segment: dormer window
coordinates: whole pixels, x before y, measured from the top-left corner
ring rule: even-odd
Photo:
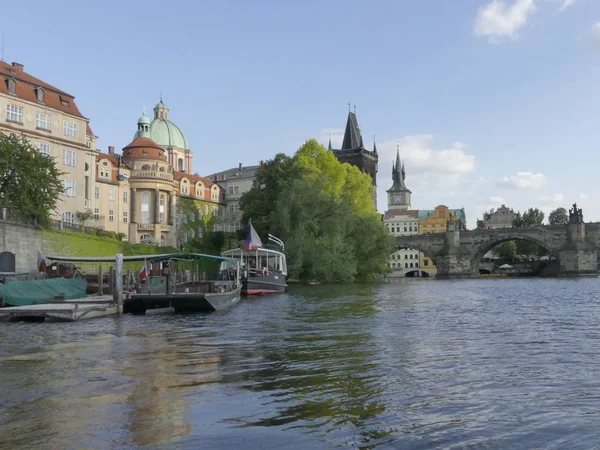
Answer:
[[[61,95],[60,97],[61,105],[66,107],[70,107],[70,99]]]
[[[16,95],[16,80],[12,77],[7,79],[8,93],[12,95]]]
[[[40,103],[44,103],[44,89],[40,87],[37,87],[36,89],[37,101]]]

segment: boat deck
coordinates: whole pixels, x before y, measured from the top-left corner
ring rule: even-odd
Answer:
[[[51,303],[13,307],[0,308],[0,320],[19,321],[17,320],[30,321],[75,321],[108,316],[117,314],[117,307],[113,302],[112,296],[105,295],[101,296],[96,295],[81,299],[63,301],[59,301]]]

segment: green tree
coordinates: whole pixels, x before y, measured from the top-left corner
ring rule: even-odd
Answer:
[[[550,213],[548,217],[548,221],[550,225],[554,225],[567,224],[569,220],[566,208],[560,207],[554,210]]]
[[[503,262],[512,262],[516,254],[516,246],[514,241],[507,241],[501,243],[494,248],[493,251]]]
[[[94,213],[89,209],[84,210],[86,211],[77,211],[75,214],[77,218],[77,219],[81,221],[83,226],[85,227],[85,225],[86,221],[91,219],[94,217]]]
[[[8,135],[0,133],[0,203],[4,206],[17,211],[29,219],[37,222],[43,226],[49,225],[51,216],[56,209],[60,196],[64,192],[63,184],[60,178],[62,174],[56,166],[54,159],[41,154],[23,138],[14,134]]]
[[[537,208],[529,208],[526,212],[522,214],[518,211],[517,216],[513,221],[513,227],[527,227],[539,225],[542,225],[545,217],[544,213]]]
[[[288,270],[291,277],[300,279],[338,282],[371,279],[388,271],[387,260],[393,248],[393,239],[385,229],[372,201],[373,189],[370,178],[355,167],[338,162],[333,153],[326,150],[314,140],[308,140],[292,158],[280,154],[262,166],[257,172],[252,189],[242,197],[241,206],[244,212],[244,224],[251,218],[255,229],[263,236],[270,232],[284,240],[288,262]]]

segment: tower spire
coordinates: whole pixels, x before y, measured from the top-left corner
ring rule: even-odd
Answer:
[[[376,142],[376,137],[374,133],[373,138],[373,152],[376,153],[377,153]]]
[[[329,133],[329,139],[328,150],[332,150],[331,135],[331,133]]]

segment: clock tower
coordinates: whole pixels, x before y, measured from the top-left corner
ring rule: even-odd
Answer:
[[[388,200],[388,210],[407,210],[411,208],[411,191],[405,186],[405,171],[404,164],[400,162],[399,149],[397,149],[397,157],[392,169],[392,174],[393,186],[387,190]]]

